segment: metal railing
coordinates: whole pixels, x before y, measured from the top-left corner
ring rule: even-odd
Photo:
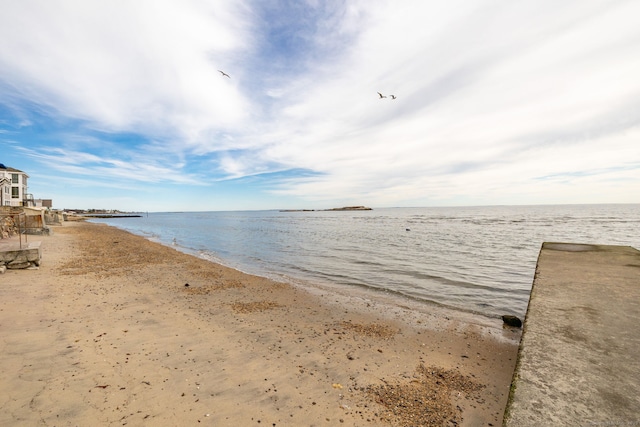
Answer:
[[[20,249],[24,248],[22,242],[24,237],[25,244],[28,243],[27,230],[27,220],[26,216],[24,212],[18,212],[6,213],[0,212],[0,224],[2,224],[2,235],[5,231],[9,234],[8,238],[13,237],[11,229],[17,231]],[[13,223],[12,225],[7,226],[6,218],[11,218]],[[0,238],[4,237],[0,235]]]
[[[26,207],[34,207],[35,205],[35,200],[33,194],[27,193],[25,193],[23,198],[22,205]]]

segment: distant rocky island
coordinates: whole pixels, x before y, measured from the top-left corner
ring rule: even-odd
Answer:
[[[364,206],[346,206],[348,207],[343,207],[327,209],[296,209],[284,210],[280,210],[280,212],[303,212],[326,211],[365,211],[372,210],[372,208]]]
[[[63,212],[64,215],[71,216],[86,218],[121,218],[142,217],[142,215],[138,213],[134,212],[123,212],[118,210],[96,209],[64,209]]]

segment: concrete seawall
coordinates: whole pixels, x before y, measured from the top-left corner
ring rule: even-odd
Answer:
[[[632,247],[551,243],[545,243],[539,255],[509,400],[505,413],[503,426],[640,426],[640,252]]]
[[[7,239],[0,239],[0,273],[3,273],[7,268],[14,269],[35,268],[40,265],[41,257],[41,241],[21,242],[17,236]]]

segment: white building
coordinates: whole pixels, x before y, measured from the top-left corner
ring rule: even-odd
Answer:
[[[4,165],[0,163],[0,206],[28,206],[32,205],[33,199],[32,195],[28,194],[27,185],[28,175],[21,171]]]

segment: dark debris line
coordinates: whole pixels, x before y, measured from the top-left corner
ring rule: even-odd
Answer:
[[[484,386],[472,381],[469,377],[459,374],[454,371],[419,365],[416,371],[415,378],[407,382],[386,383],[379,385],[369,386],[366,391],[369,396],[385,408],[379,415],[381,420],[389,422],[393,425],[402,427],[417,426],[459,426],[462,420],[461,408],[452,404],[452,396],[459,393],[476,400],[480,398],[478,393]]]

